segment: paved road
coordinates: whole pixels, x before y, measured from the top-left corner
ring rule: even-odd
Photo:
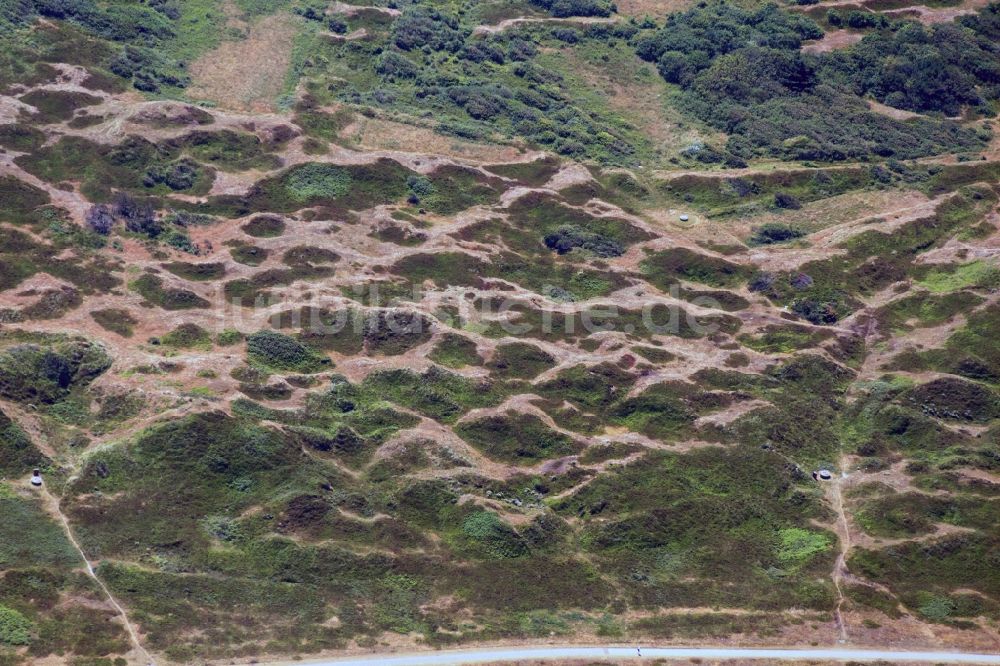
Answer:
[[[718,648],[664,648],[642,647],[640,656],[636,647],[526,647],[522,648],[489,648],[469,650],[430,652],[421,654],[393,655],[380,655],[293,662],[305,666],[440,666],[456,666],[497,662],[515,663],[527,660],[594,659],[628,659],[639,663],[644,660],[663,659],[762,659],[796,661],[812,660],[816,661],[871,662],[880,661],[947,664],[985,664],[1000,665],[1000,654],[977,654],[958,652],[902,651],[838,648],[788,649]]]

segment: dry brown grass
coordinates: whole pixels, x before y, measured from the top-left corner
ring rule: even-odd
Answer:
[[[872,111],[885,115],[896,120],[908,120],[919,117],[921,114],[888,106],[873,100],[869,100],[869,106]]]
[[[288,14],[277,14],[265,18],[251,26],[247,38],[238,42],[226,42],[195,61],[191,67],[193,82],[188,94],[193,98],[209,100],[225,108],[255,112],[273,111],[276,97],[281,93],[291,60],[292,43],[298,29],[298,20]]]
[[[521,150],[512,146],[471,142],[456,138],[443,136],[431,129],[378,118],[358,117],[357,121],[345,128],[341,135],[353,147],[365,150],[387,150],[411,153],[421,153],[432,152],[438,155],[478,161],[485,163],[493,163],[517,160],[522,154]]]
[[[808,53],[821,53],[846,48],[862,40],[863,34],[859,32],[854,32],[847,30],[836,30],[826,33],[821,39],[810,42],[802,46],[802,51]]]
[[[980,8],[989,4],[987,0],[967,0],[960,5],[955,7],[932,8],[922,5],[915,5],[911,7],[885,11],[884,14],[895,19],[904,18],[916,20],[926,25],[938,23],[952,22],[959,17],[964,15],[973,14]]]
[[[620,14],[628,16],[642,16],[646,15],[657,17],[670,13],[682,11],[694,4],[691,0],[618,0],[617,5]]]
[[[720,223],[728,230],[744,239],[750,235],[754,227],[769,223],[781,223],[800,227],[812,233],[839,225],[879,217],[890,220],[901,211],[905,211],[929,201],[924,195],[915,191],[902,192],[894,191],[861,191],[852,192],[805,204],[800,210],[767,211],[750,218],[742,216],[737,219]]]
[[[654,66],[643,62],[634,56],[621,62],[604,62],[586,59],[567,49],[548,53],[564,77],[577,79],[577,87],[601,98],[600,107],[606,107],[624,118],[650,140],[654,148],[665,157],[672,157],[688,146],[700,142],[718,145],[725,143],[725,136],[708,128],[698,126],[667,101],[671,93],[669,87],[658,75]]]

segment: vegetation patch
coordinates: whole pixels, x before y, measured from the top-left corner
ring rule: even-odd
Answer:
[[[975,150],[985,137],[954,122],[925,118],[902,121],[872,112],[862,98],[835,84],[846,79],[860,92],[877,80],[888,102],[914,108],[958,109],[961,102],[941,100],[933,93],[935,76],[910,73],[916,89],[898,90],[890,75],[892,53],[914,48],[915,43],[925,44],[947,63],[944,33],[912,24],[909,30],[875,32],[857,45],[810,60],[800,51],[803,40],[821,38],[824,32],[810,18],[773,7],[743,8],[714,2],[669,17],[664,28],[636,40],[637,55],[656,65],[663,79],[683,89],[681,103],[688,112],[731,136],[726,145],[732,164],[760,154],[788,159],[834,161],[861,159],[874,155],[910,158],[960,150]],[[955,62],[943,68],[955,76],[955,88],[978,100],[980,96],[969,89],[970,81],[958,82],[961,66]],[[987,20],[963,32],[962,39],[977,42],[976,29],[990,31]],[[740,36],[732,40],[718,40],[717,30]]]
[[[578,516],[584,523],[584,546],[599,557],[601,570],[616,578],[633,603],[644,608],[715,601],[721,605],[770,611],[775,605],[796,604],[816,610],[830,609],[835,600],[829,586],[816,586],[811,577],[833,564],[834,549],[818,545],[833,543],[832,535],[813,532],[808,516],[820,511],[819,503],[796,490],[795,470],[782,464],[778,455],[751,445],[731,447],[709,447],[682,454],[654,452],[633,463],[609,470],[554,506],[560,514]],[[781,570],[782,586],[769,585],[770,576]]]
[[[225,276],[225,266],[221,263],[200,263],[178,262],[172,262],[167,264],[162,264],[162,267],[177,276],[187,280],[198,281],[213,281],[221,278]]]
[[[246,307],[251,307],[267,301],[271,294],[270,290],[275,287],[290,285],[299,280],[311,280],[330,276],[335,273],[335,269],[326,265],[315,265],[305,262],[291,264],[287,269],[274,268],[255,273],[249,278],[243,278],[226,282],[223,289],[226,299],[235,304],[240,304]],[[252,261],[259,257],[252,257]],[[292,258],[296,257],[293,252]]]
[[[923,413],[933,417],[951,420],[984,422],[1000,416],[1000,405],[996,394],[991,390],[979,384],[962,379],[946,377],[923,384],[913,389],[905,398],[908,403],[913,405]]]
[[[311,374],[330,369],[332,362],[291,337],[272,331],[263,330],[247,336],[247,354],[250,361],[274,370],[304,374]]]
[[[559,160],[553,157],[545,157],[540,159],[529,162],[490,165],[486,167],[489,171],[503,177],[515,180],[529,187],[542,187],[559,171],[561,164]]]
[[[452,423],[471,409],[495,406],[509,393],[506,387],[497,383],[467,378],[434,366],[421,374],[406,370],[394,370],[378,371],[370,375],[363,383],[362,387],[366,395],[387,400],[439,421]]]
[[[98,144],[81,137],[67,136],[48,146],[17,158],[17,163],[28,172],[43,180],[54,183],[70,180],[82,181],[81,190],[91,201],[104,202],[112,200],[114,190],[126,190],[139,194],[166,194],[177,191],[193,194],[207,194],[214,179],[214,170],[184,156],[180,147],[170,145],[155,144],[138,136],[131,135],[117,145]]]
[[[0,146],[16,152],[29,153],[39,148],[45,141],[45,133],[29,124],[14,123],[0,125]]]
[[[739,337],[740,342],[750,348],[763,353],[791,353],[816,347],[824,341],[833,337],[832,333],[828,331],[812,329],[801,326],[779,326],[769,325],[755,335],[744,335]]]
[[[34,446],[29,437],[20,426],[0,410],[0,478],[18,478],[30,472],[33,468],[45,466],[48,461],[44,455]]]
[[[268,250],[255,246],[247,244],[240,244],[230,248],[230,253],[234,261],[245,265],[254,266],[258,266],[266,260],[269,254]]]
[[[127,338],[133,336],[134,326],[140,322],[136,319],[126,310],[114,308],[109,308],[91,312],[91,317],[103,328],[110,331]]]
[[[452,368],[460,368],[468,366],[477,366],[483,364],[483,358],[479,355],[476,343],[468,338],[454,333],[445,333],[432,351],[428,354],[428,358],[442,365]]]
[[[979,260],[962,265],[935,268],[922,277],[918,284],[934,293],[945,293],[967,288],[988,289],[995,289],[1000,287],[1000,268],[989,262]]]
[[[0,353],[0,396],[23,404],[53,404],[67,397],[73,389],[87,386],[111,366],[112,360],[101,346],[82,339],[71,338],[63,340],[55,340],[44,345],[28,343],[10,345]]]
[[[14,224],[33,224],[39,221],[37,214],[39,208],[50,203],[50,197],[46,192],[27,183],[13,176],[0,176],[0,220]]]
[[[486,455],[498,461],[513,463],[530,463],[538,460],[574,454],[583,449],[583,445],[567,436],[550,429],[537,416],[513,412],[460,423],[455,428],[456,433]]]
[[[695,282],[717,287],[727,287],[738,286],[746,280],[749,272],[747,268],[724,260],[695,252],[685,248],[676,248],[653,254],[643,261],[642,265],[648,279],[661,290],[667,291],[681,280]]]
[[[918,292],[888,304],[879,313],[879,318],[889,331],[906,330],[911,328],[936,326],[946,323],[958,315],[972,311],[975,307],[983,302],[982,298],[970,292],[954,292],[937,295],[927,292]]]
[[[258,238],[268,238],[281,236],[284,233],[286,226],[283,220],[275,216],[260,215],[253,218],[241,228],[246,234]]]
[[[183,349],[189,349],[194,348],[207,349],[211,347],[212,343],[212,338],[208,331],[198,325],[190,323],[186,323],[179,326],[163,336],[160,340],[162,345]]]
[[[164,286],[162,278],[151,273],[147,273],[130,284],[130,287],[150,303],[166,310],[180,310],[200,308],[208,308],[210,303],[193,292],[188,290]]]
[[[397,162],[383,158],[370,165],[357,165],[343,166],[321,163],[308,163],[292,167],[278,176],[259,182],[240,205],[247,211],[263,210],[281,213],[287,213],[314,206],[330,206],[345,210],[363,210],[379,205],[399,202],[407,195],[407,178],[414,174]]]
[[[537,346],[527,343],[513,342],[499,345],[487,365],[495,376],[506,378],[530,379],[555,366],[555,358]]]
[[[449,165],[438,167],[428,177],[412,176],[406,181],[410,192],[408,199],[411,204],[420,205],[431,211],[445,215],[451,215],[474,206],[495,203],[499,200],[500,189],[496,178],[490,178],[475,170]]]
[[[768,223],[754,229],[749,241],[753,245],[769,245],[787,242],[804,236],[805,232],[799,228],[780,223]]]
[[[36,112],[27,116],[26,120],[43,125],[63,122],[70,119],[78,109],[100,103],[102,99],[85,93],[54,90],[35,90],[19,97],[20,101],[36,108]]]

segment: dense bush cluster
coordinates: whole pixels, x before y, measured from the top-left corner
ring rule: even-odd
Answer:
[[[396,46],[405,51],[420,49],[428,51],[443,51],[456,52],[461,48],[467,35],[466,31],[461,30],[457,19],[434,9],[416,7],[406,12],[395,22],[393,30],[393,39]]]
[[[890,20],[883,14],[879,14],[874,12],[853,10],[843,14],[832,8],[826,15],[826,21],[832,26],[840,28],[845,27],[859,30],[875,28],[885,28],[889,26]]]
[[[560,254],[565,254],[577,248],[589,251],[600,257],[612,257],[619,256],[625,252],[621,243],[598,234],[585,232],[576,227],[567,225],[546,236],[544,240],[546,246]]]
[[[795,227],[780,223],[767,223],[755,229],[750,239],[751,244],[760,245],[766,245],[785,242],[799,238],[805,235],[804,231]]]
[[[639,38],[635,44],[639,57],[656,64],[663,78],[685,90],[684,106],[698,117],[731,135],[726,148],[739,159],[765,153],[789,159],[824,160],[866,159],[872,156],[908,158],[980,146],[982,137],[953,123],[924,119],[904,123],[872,112],[857,94],[870,92],[890,101],[918,108],[954,108],[955,103],[975,101],[968,91],[971,74],[959,74],[968,61],[958,60],[946,68],[941,53],[927,55],[929,41],[944,46],[946,33],[937,38],[919,26],[901,27],[894,36],[871,35],[857,49],[848,49],[833,56],[812,56],[799,51],[803,40],[822,37],[820,26],[804,16],[787,13],[770,4],[752,11],[730,4],[712,3],[669,16],[662,30]],[[928,99],[918,105],[891,94],[905,86],[908,94]],[[958,91],[960,99],[936,98],[935,92],[940,86]],[[967,56],[988,63],[982,48]],[[976,66],[975,71],[989,70],[989,64]],[[971,36],[958,43],[968,45]],[[963,46],[954,51],[956,59]]]
[[[132,80],[137,89],[152,92],[158,91],[162,87],[186,87],[190,80],[185,70],[185,63],[174,61],[161,53],[157,46],[177,36],[179,30],[176,23],[181,17],[180,5],[174,0],[153,0],[143,3],[100,3],[93,0],[1,0],[0,5],[0,30],[26,26],[36,17],[67,21],[101,38],[121,45],[121,50],[105,64],[115,74]]]
[[[930,26],[909,22],[894,23],[886,30],[869,33],[859,44],[842,52],[833,52],[825,66],[846,79],[858,94],[869,94],[890,106],[920,112],[939,112],[949,116],[959,115],[963,107],[978,107],[980,111],[992,115],[988,103],[1000,96],[1000,4],[992,4],[975,15],[964,17],[958,22],[941,23]]]
[[[418,5],[406,7],[383,39],[354,40],[339,45],[329,57],[350,65],[360,72],[372,72],[336,88],[337,96],[345,102],[396,109],[438,119],[440,132],[468,139],[490,139],[497,135],[520,136],[559,153],[580,158],[591,158],[620,163],[635,153],[635,144],[642,140],[616,119],[599,112],[585,110],[565,79],[553,69],[540,66],[534,61],[540,52],[539,46],[583,42],[590,39],[602,41],[629,39],[639,28],[630,24],[595,24],[582,29],[574,27],[517,29],[488,35],[474,34],[462,14]],[[603,3],[595,3],[593,10],[586,10],[587,3],[574,3],[574,12],[600,16],[610,9]]]
[[[34,0],[35,9],[40,15],[48,18],[70,20],[91,30],[100,36],[113,41],[127,41],[139,39],[152,40],[167,38],[174,34],[174,28],[169,17],[155,9],[139,4],[112,4],[104,8],[92,0]]]
[[[0,410],[0,477],[17,477],[23,475],[33,467],[41,466],[45,461],[45,457],[38,451],[22,428],[4,413]]]
[[[253,334],[247,337],[247,354],[250,359],[264,366],[278,370],[298,372],[304,374],[322,371],[330,365],[329,360],[322,357],[312,350],[291,337],[272,331],[263,330]]]
[[[531,3],[549,11],[556,17],[584,16],[591,17],[609,17],[616,9],[613,3],[606,0],[531,0]]]
[[[25,25],[30,20],[34,13],[33,3],[29,0],[0,0],[0,32]]]
[[[87,210],[85,217],[85,221],[88,227],[93,231],[98,234],[106,236],[110,233],[115,223],[114,217],[108,206],[104,205],[96,205]]]
[[[0,354],[0,396],[17,402],[51,404],[67,396],[74,387],[89,384],[111,366],[111,359],[101,346],[82,340],[72,340],[49,347],[33,344],[24,344],[11,347]]]

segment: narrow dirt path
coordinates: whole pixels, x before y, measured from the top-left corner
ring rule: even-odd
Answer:
[[[837,604],[834,612],[839,634],[839,643],[846,643],[849,639],[846,622],[844,618],[843,607],[846,600],[841,584],[843,579],[847,573],[846,559],[852,546],[849,526],[843,504],[842,485],[847,475],[843,473],[829,484],[828,491],[832,506],[837,514],[836,530],[840,547],[840,551],[834,565],[831,577],[837,593]],[[844,461],[843,455],[838,464],[842,465]]]
[[[154,666],[155,662],[149,652],[143,647],[137,631],[130,620],[124,608],[118,601],[107,586],[96,573],[94,568],[75,536],[67,518],[61,510],[59,499],[50,493],[47,487],[42,486],[41,495],[46,509],[50,514],[58,519],[65,535],[80,556],[84,564],[87,575],[96,583],[119,616],[132,642],[137,657],[141,662],[150,666]]]
[[[519,24],[532,23],[545,23],[579,25],[609,23],[617,23],[619,19],[612,17],[518,17],[516,18],[506,19],[495,25],[479,25],[474,28],[473,34],[478,35],[497,33]]]

